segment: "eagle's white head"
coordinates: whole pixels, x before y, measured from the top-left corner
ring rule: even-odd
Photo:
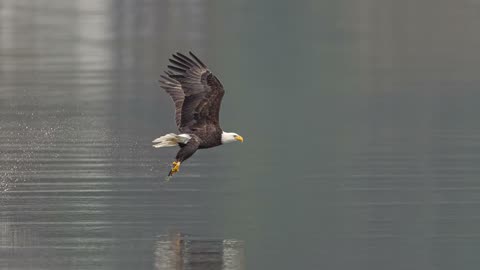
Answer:
[[[237,134],[238,133],[228,132],[222,132],[222,135],[221,140],[222,144],[224,144],[237,141],[242,142],[243,142],[243,137]]]

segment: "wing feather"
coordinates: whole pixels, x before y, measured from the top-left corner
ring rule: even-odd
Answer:
[[[187,60],[182,57],[178,56],[180,55],[173,54],[172,57],[179,62],[180,62],[185,65],[188,66],[189,66],[193,63],[191,63]]]
[[[180,73],[185,73],[186,71],[186,70],[175,66],[169,65],[168,64],[168,68],[172,70],[173,71]]]
[[[191,65],[195,66],[199,68],[203,68],[202,67],[187,56],[181,53],[177,52],[177,56],[180,57],[191,64]]]
[[[189,52],[190,56],[192,56],[201,66],[202,67],[206,69],[207,69],[207,66],[198,58],[191,52]]]
[[[175,65],[180,67],[181,68],[185,70],[189,69],[189,66],[181,62],[177,61],[173,59],[169,59],[170,62]]]

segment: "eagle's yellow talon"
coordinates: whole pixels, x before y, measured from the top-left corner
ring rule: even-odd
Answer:
[[[180,165],[181,163],[177,161],[178,162],[173,162],[173,166],[172,170],[175,172],[178,172],[180,167]]]
[[[172,163],[172,169],[170,171],[169,176],[170,176],[178,172],[180,167],[181,162],[177,161],[176,161]]]

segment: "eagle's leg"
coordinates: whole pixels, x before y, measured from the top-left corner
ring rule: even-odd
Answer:
[[[168,175],[168,176],[172,176],[174,174],[179,171],[180,166],[181,162],[177,160],[178,161],[176,161],[172,163],[172,167]]]
[[[180,146],[181,148],[177,154],[175,160],[172,164],[172,167],[170,171],[168,176],[171,176],[179,171],[180,165],[183,162],[193,155],[197,150],[199,146],[199,143],[197,139],[193,138],[188,142],[189,143]]]

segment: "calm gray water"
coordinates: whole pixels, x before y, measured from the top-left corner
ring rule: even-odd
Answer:
[[[174,1],[126,1],[0,0],[0,269],[255,269],[477,269],[480,264],[480,105],[479,4],[472,0],[446,1],[348,1],[212,1],[196,0]],[[224,129],[242,134],[246,142],[198,152],[171,182],[162,182],[177,149],[152,149],[151,139],[175,130],[172,102],[156,83],[172,52],[194,50],[226,85],[221,121]]]

